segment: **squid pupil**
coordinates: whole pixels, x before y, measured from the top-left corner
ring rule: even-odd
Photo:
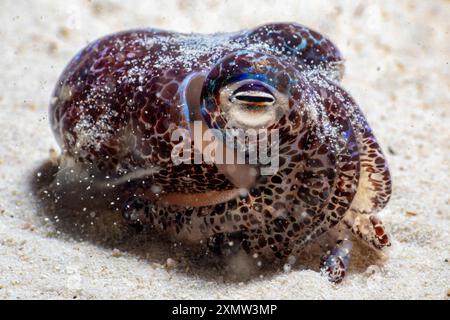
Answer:
[[[269,103],[274,102],[274,99],[270,97],[256,96],[251,96],[239,95],[234,98],[240,101],[254,103]]]

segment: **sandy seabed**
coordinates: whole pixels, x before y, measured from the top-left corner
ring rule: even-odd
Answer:
[[[0,71],[0,298],[101,299],[109,298],[154,299],[395,299],[448,299],[450,295],[450,240],[450,196],[449,192],[450,118],[450,1],[374,1],[331,1],[193,1],[92,1],[82,0],[60,1],[41,0],[37,1],[1,0],[0,5]],[[47,110],[51,92],[59,74],[72,56],[88,42],[111,32],[138,27],[155,27],[187,32],[232,31],[274,21],[293,21],[304,24],[329,36],[340,48],[346,59],[346,73],[342,83],[360,104],[386,153],[390,164],[394,183],[393,198],[380,215],[394,239],[384,262],[360,246],[355,248],[349,274],[341,285],[332,285],[318,273],[316,263],[300,262],[290,270],[280,268],[246,269],[239,260],[229,262],[226,266],[151,235],[131,233],[113,213],[78,208],[62,210],[43,204],[48,176],[49,149],[56,147],[48,122]]]

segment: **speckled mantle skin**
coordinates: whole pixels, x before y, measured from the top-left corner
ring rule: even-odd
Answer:
[[[67,66],[56,87],[50,109],[52,128],[65,156],[92,169],[119,178],[140,172],[137,179],[126,179],[123,189],[123,216],[132,223],[156,226],[180,239],[195,242],[205,240],[213,250],[224,252],[230,240],[249,253],[284,258],[299,251],[309,242],[325,232],[339,230],[336,245],[323,259],[322,266],[331,281],[341,282],[347,268],[351,243],[347,230],[377,249],[391,245],[380,220],[373,215],[385,206],[391,194],[391,180],[385,158],[360,109],[350,96],[339,84],[343,71],[343,62],[340,52],[333,43],[318,33],[300,25],[279,23],[235,33],[207,35],[183,34],[151,29],[126,31],[101,38],[83,49]],[[197,194],[213,191],[227,191],[236,187],[215,165],[174,165],[169,157],[175,144],[170,141],[171,133],[178,128],[189,128],[189,124],[200,117],[211,128],[226,129],[228,121],[223,115],[218,97],[220,89],[242,79],[260,81],[288,97],[287,113],[267,129],[280,129],[280,169],[272,176],[258,176],[254,185],[247,192],[222,203],[203,206],[180,206],[158,203],[157,199],[161,194],[180,193]],[[190,79],[197,74],[205,74],[199,111],[187,106],[186,92]],[[157,186],[158,192],[150,192],[146,186]]]

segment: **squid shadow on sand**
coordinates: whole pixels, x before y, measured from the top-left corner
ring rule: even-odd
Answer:
[[[197,248],[172,242],[163,234],[152,228],[139,230],[126,224],[123,220],[114,202],[118,195],[113,192],[97,189],[80,179],[69,183],[61,183],[59,179],[60,172],[56,163],[49,160],[40,165],[29,178],[32,193],[39,207],[43,225],[50,224],[50,229],[54,231],[46,235],[58,238],[62,241],[72,241],[87,242],[104,249],[111,250],[111,260],[115,251],[134,256],[144,263],[157,267],[171,269],[171,272],[180,272],[193,277],[199,277],[205,280],[232,283],[271,278],[290,270],[294,272],[307,269],[319,272],[321,250],[314,250],[314,245],[307,247],[301,255],[297,257],[297,263],[287,268],[283,261],[261,261],[241,252],[228,256],[219,256],[207,250],[205,243]],[[356,243],[353,248],[352,260],[348,274],[365,272],[370,265],[377,264],[379,257],[364,246]]]

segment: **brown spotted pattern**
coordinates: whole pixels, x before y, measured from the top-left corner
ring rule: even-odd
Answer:
[[[279,23],[235,33],[210,35],[184,34],[148,29],[126,31],[101,38],[86,47],[68,65],[58,81],[50,108],[51,125],[64,156],[87,167],[99,176],[110,176],[122,181],[119,187],[123,195],[123,216],[132,223],[151,226],[172,234],[176,238],[192,242],[205,242],[220,252],[230,242],[250,253],[285,258],[299,251],[308,243],[343,221],[355,235],[379,249],[390,244],[381,222],[371,215],[366,223],[373,232],[362,235],[354,222],[382,208],[387,204],[391,191],[391,181],[385,158],[372,132],[359,108],[349,95],[337,83],[343,75],[342,57],[334,44],[318,33],[300,25]],[[201,114],[209,127],[223,130],[229,127],[218,98],[219,89],[239,79],[259,79],[288,97],[288,111],[269,130],[279,130],[280,169],[272,176],[259,175],[255,185],[231,200],[209,206],[185,207],[158,203],[158,196],[175,192],[192,194],[233,189],[234,184],[211,163],[173,165],[170,156],[175,143],[171,141],[172,131],[181,128],[188,129],[194,115],[185,99],[188,79],[195,74],[206,74],[201,95]],[[324,260],[324,268],[334,283],[343,279],[348,263],[348,250],[340,250],[342,240]]]

